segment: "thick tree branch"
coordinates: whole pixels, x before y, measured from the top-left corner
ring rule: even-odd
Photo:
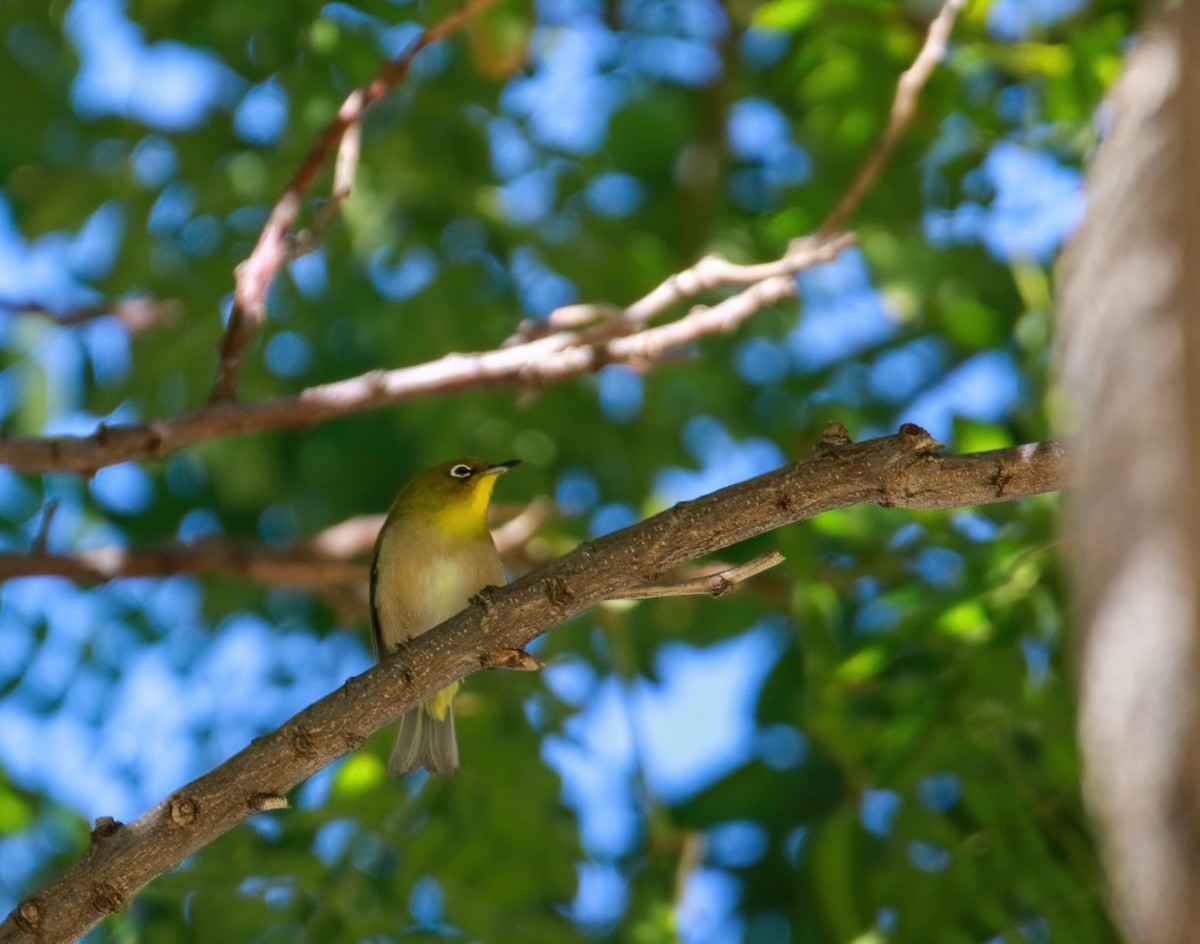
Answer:
[[[604,325],[591,331],[568,331],[483,353],[453,354],[417,366],[377,372],[304,390],[298,394],[244,403],[225,401],[148,423],[101,427],[90,436],[26,437],[0,438],[0,463],[28,472],[74,471],[89,474],[114,463],[164,457],[182,448],[213,439],[273,429],[305,427],[342,416],[451,393],[502,386],[531,388],[561,382],[618,362],[648,368],[670,352],[712,334],[731,331],[762,308],[795,296],[796,286],[792,276],[777,276],[755,284],[709,308],[698,308],[674,322],[638,331],[635,323]],[[810,266],[831,260],[849,243],[843,239],[813,245],[804,260]],[[610,337],[623,331],[637,331],[625,336]]]
[[[168,798],[130,825],[97,829],[91,849],[56,880],[20,904],[0,926],[0,942],[72,942],[124,904],[146,884],[262,808],[278,805],[292,788],[343,754],[360,748],[367,737],[434,692],[484,666],[508,664],[507,652],[521,652],[538,635],[603,601],[621,597],[686,562],[826,511],[862,503],[925,509],[961,507],[1008,500],[1062,488],[1069,472],[1065,449],[1053,442],[964,456],[938,457],[939,445],[921,428],[907,424],[898,435],[850,445],[839,435],[827,436],[812,457],[675,507],[638,524],[589,543],[507,587],[487,589],[465,611],[410,643],[389,661],[355,678]]]
[[[329,157],[336,149],[339,154],[329,214],[333,213],[349,193],[358,156],[358,125],[365,111],[406,77],[416,56],[428,46],[443,39],[499,0],[469,0],[425,32],[402,54],[385,65],[367,85],[351,93],[313,146],[276,204],[251,254],[237,269],[234,300],[221,346],[217,375],[210,399],[214,402],[227,401],[235,396],[240,377],[242,355],[264,321],[266,297],[270,285],[289,256],[287,238],[300,212],[302,204]],[[350,136],[350,146],[341,147],[348,132]],[[317,226],[328,225],[328,220],[319,220]]]

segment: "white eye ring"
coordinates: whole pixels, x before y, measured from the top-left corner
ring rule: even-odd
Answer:
[[[461,479],[469,478],[474,473],[471,467],[465,464],[458,464],[450,469],[449,474],[453,477]]]

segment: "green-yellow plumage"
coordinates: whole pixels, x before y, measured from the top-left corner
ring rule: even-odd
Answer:
[[[398,494],[377,539],[370,583],[372,622],[377,651],[381,658],[407,641],[465,609],[471,597],[487,586],[506,584],[507,576],[486,524],[487,511],[497,476],[518,464],[514,461],[490,465],[472,457],[444,463],[417,476]],[[451,774],[458,765],[452,702],[460,684],[454,683],[402,718],[387,773],[397,776],[424,767],[434,774]]]

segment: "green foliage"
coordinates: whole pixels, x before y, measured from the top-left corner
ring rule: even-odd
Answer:
[[[867,506],[832,513],[730,552],[737,559],[777,546],[789,560],[728,600],[684,599],[607,606],[549,635],[539,654],[552,665],[583,666],[595,683],[580,703],[540,679],[504,673],[471,679],[459,707],[463,770],[454,780],[402,785],[382,777],[386,735],[297,792],[294,810],[260,815],[156,882],[94,935],[93,941],[731,940],[812,942],[1113,941],[1096,850],[1082,809],[1055,540],[1057,502],[1049,498],[955,514],[913,514]],[[714,46],[726,71],[700,88],[606,67],[625,84],[598,148],[553,147],[505,109],[533,13],[517,3],[437,50],[367,119],[355,188],[322,246],[323,290],[286,270],[271,289],[268,322],[245,364],[244,400],[501,344],[529,314],[525,268],[541,266],[571,282],[563,301],[628,303],[707,251],[745,262],[775,259],[833,208],[886,122],[896,79],[921,47],[929,5],[827,0],[733,3],[729,30]],[[151,497],[136,511],[112,511],[87,484],[29,477],[4,507],[5,540],[25,547],[46,496],[70,493],[80,511],[52,532],[59,551],[102,537],[140,544],[173,539],[196,513],[227,535],[286,544],[357,514],[382,511],[408,475],[452,455],[520,456],[527,464],[502,484],[504,503],[554,494],[568,470],[590,475],[601,505],[649,515],[667,501],[662,471],[706,466],[688,446],[696,418],[714,418],[736,443],[762,439],[790,458],[803,455],[831,419],[867,435],[891,430],[949,373],[979,354],[1003,353],[1021,372],[1016,404],[1000,420],[957,417],[950,449],[973,451],[1044,438],[1051,278],[1043,262],[996,259],[977,244],[932,245],[921,217],[979,197],[978,168],[994,144],[1009,139],[1078,167],[1093,144],[1090,119],[1116,71],[1133,14],[1126,4],[1104,2],[1020,41],[1000,42],[986,28],[987,4],[972,4],[901,145],[856,220],[862,257],[895,330],[842,356],[802,369],[786,338],[805,313],[786,303],[642,376],[642,407],[626,417],[605,410],[595,376],[538,391],[483,390],[432,398],[316,426],[219,440],[146,465]],[[132,337],[128,372],[104,374],[82,354],[66,385],[35,352],[71,330],[15,315],[0,358],[21,389],[3,431],[33,436],[66,411],[154,418],[203,404],[211,383],[235,266],[249,254],[270,208],[345,95],[385,60],[381,28],[407,16],[431,23],[443,6],[357,2],[362,22],[322,16],[323,2],[132,0],[127,11],[149,42],[178,41],[213,53],[249,86],[272,80],[287,97],[290,121],[274,144],[243,141],[226,107],[187,131],[153,131],[132,117],[79,115],[70,102],[79,55],[63,33],[68,4],[10,0],[1,14],[0,87],[7,88],[0,148],[2,191],[24,236],[76,231],[106,200],[120,203],[126,224],[113,267],[90,283],[109,297],[136,291],[178,302],[179,319]],[[781,641],[756,700],[750,744],[720,773],[681,796],[657,791],[637,764],[623,775],[634,822],[622,851],[599,855],[581,837],[577,800],[547,759],[546,738],[571,742],[603,679],[619,685],[632,716],[639,692],[665,682],[660,660],[667,644],[711,648],[767,624]],[[197,581],[206,646],[218,646],[236,613],[327,640],[365,632],[361,613],[326,598],[264,588],[230,575]],[[724,129],[733,102],[771,101],[812,162],[811,179],[784,183],[750,206],[732,185],[754,162],[731,151]],[[0,772],[0,837],[43,827],[41,866],[18,880],[23,894],[86,847],[85,808],[39,792]],[[113,664],[82,646],[71,684],[102,675],[111,689],[96,711],[102,718],[139,653],[166,650],[175,631],[130,602],[114,611],[89,608],[115,587],[96,589],[80,612],[96,648],[118,631],[130,647]],[[548,213],[529,222],[508,211],[488,137],[502,115],[525,137],[531,167],[554,167]],[[738,889],[729,922],[706,937],[681,917],[682,891],[695,870],[719,872]],[[596,922],[571,918],[580,864],[599,859],[624,881],[624,905]],[[941,369],[900,396],[873,380],[884,357],[925,339],[937,348]],[[591,508],[553,520],[530,546],[531,556],[556,554],[591,536]],[[636,180],[641,197],[626,215],[598,212],[587,188],[611,172]],[[750,825],[763,840],[756,854],[721,856],[703,841],[728,823]],[[170,184],[139,182],[135,156],[165,140],[179,162]],[[763,382],[738,372],[751,340],[768,344],[785,366]],[[741,50],[751,25],[775,29],[780,55],[755,67]],[[429,280],[386,295],[378,271],[429,261]],[[150,223],[168,188],[185,188],[189,205],[179,224]],[[271,369],[271,346],[301,338],[306,352],[293,369]],[[197,738],[208,762],[236,750],[216,723]],[[1019,88],[1036,104],[1015,120],[999,116],[999,101]],[[881,826],[864,812],[874,795],[895,806]],[[327,169],[302,214],[309,225],[330,182]],[[35,712],[51,719],[69,700],[46,696]],[[37,623],[4,598],[9,626]],[[23,669],[0,687],[0,702],[18,690]],[[532,42],[555,42],[557,26],[542,24]],[[618,26],[631,3],[605,11]]]

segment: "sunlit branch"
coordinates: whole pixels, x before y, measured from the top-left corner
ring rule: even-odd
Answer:
[[[179,449],[213,439],[274,429],[303,427],[347,415],[424,398],[500,386],[531,390],[622,362],[645,370],[711,333],[731,330],[758,310],[796,295],[794,275],[806,268],[835,258],[855,237],[836,231],[849,219],[876,178],[914,112],[917,96],[942,56],[962,0],[947,0],[912,66],[901,76],[889,124],[842,201],[813,237],[797,238],[782,259],[744,266],[712,255],[671,277],[628,307],[600,305],[569,306],[551,314],[546,327],[526,325],[499,350],[465,355],[454,354],[416,366],[376,372],[304,390],[298,394],[240,404],[230,400],[238,376],[241,355],[254,330],[245,323],[246,304],[237,302],[222,347],[222,365],[213,400],[208,406],[141,424],[104,426],[85,437],[0,437],[0,462],[27,472],[72,471],[87,474],[114,463],[164,458]],[[275,210],[257,246],[238,274],[238,294],[261,306],[268,284],[284,261],[284,240],[298,213],[300,196],[307,193],[324,162],[365,108],[404,76],[416,47],[391,64],[372,84],[352,95],[312,150]],[[747,285],[740,293],[654,329],[645,325],[675,305],[710,289]],[[495,0],[476,0],[424,35],[426,44],[445,35]],[[335,177],[335,194],[345,191],[357,153],[357,140],[338,157],[342,165]]]
[[[286,261],[293,261],[319,248],[328,230],[336,219],[342,203],[351,193],[361,152],[362,122],[357,120],[350,123],[342,136],[338,149],[330,198],[322,204],[316,212],[312,225],[294,236],[288,248]],[[350,97],[361,96],[361,91],[357,91]],[[355,107],[361,109],[361,104],[355,102]]]
[[[625,307],[599,304],[579,304],[562,307],[552,312],[544,321],[523,321],[516,334],[505,343],[511,345],[526,340],[544,337],[557,331],[577,331],[590,327],[596,340],[627,332],[632,327],[640,327],[663,314],[676,305],[706,292],[726,287],[749,286],[770,279],[795,275],[813,265],[814,254],[823,255],[833,248],[839,251],[853,244],[853,234],[838,234],[825,239],[801,238],[793,241],[785,255],[776,261],[752,264],[736,264],[717,254],[705,256],[692,266],[670,276],[644,296]]]
[[[825,438],[810,458],[676,506],[638,524],[590,542],[507,587],[482,591],[465,611],[408,643],[396,656],[342,686],[125,826],[110,821],[104,830],[97,828],[90,850],[58,878],[19,905],[0,926],[0,944],[33,940],[48,944],[77,940],[110,913],[119,909],[145,885],[262,808],[264,797],[280,798],[335,759],[362,746],[368,736],[447,685],[485,667],[535,668],[521,656],[532,639],[603,601],[623,597],[685,563],[820,513],[863,503],[912,508],[955,508],[1008,500],[1062,488],[1069,473],[1066,449],[1054,441],[965,456],[938,456],[939,445],[921,428],[906,424],[897,435],[855,444],[846,441],[842,429]]]
[[[818,228],[817,235],[827,237],[839,232],[847,225],[874,184],[912,118],[921,92],[936,67],[943,59],[957,16],[965,6],[967,0],[945,0],[941,10],[931,23],[922,47],[912,64],[900,77],[886,127],[836,207]]]
[[[0,437],[0,463],[28,472],[72,471],[87,474],[119,462],[163,458],[182,448],[214,439],[276,429],[305,427],[334,418],[461,391],[500,387],[532,389],[582,376],[612,364],[626,364],[647,370],[674,352],[713,334],[729,332],[763,308],[796,296],[796,283],[790,275],[767,278],[708,308],[697,308],[676,321],[638,331],[634,323],[612,324],[577,332],[564,332],[483,353],[453,354],[419,365],[368,374],[307,389],[297,394],[243,403],[225,401],[143,424],[103,426],[89,436]],[[812,245],[803,258],[809,267],[835,258],[849,243],[847,238]],[[611,337],[622,330],[636,333]]]
[[[339,152],[332,197],[333,213],[350,191],[358,156],[358,125],[365,111],[406,77],[415,58],[424,48],[448,36],[499,0],[470,0],[426,31],[398,57],[386,64],[368,84],[350,94],[310,150],[273,209],[254,249],[237,268],[234,299],[226,330],[221,343],[217,375],[210,401],[226,401],[235,396],[240,377],[242,357],[248,344],[257,333],[265,316],[265,303],[268,288],[288,258],[287,238],[318,175],[336,148]],[[351,146],[339,148],[348,132],[351,136]]]
[[[689,268],[673,274],[640,299],[624,307],[608,304],[584,304],[565,306],[551,313],[544,321],[524,321],[508,344],[545,336],[556,331],[577,330],[594,325],[631,323],[643,325],[684,301],[720,288],[750,285],[774,277],[794,274],[809,266],[805,256],[813,245],[834,240],[853,240],[853,236],[842,232],[875,182],[914,115],[920,93],[944,55],[956,18],[967,0],[947,0],[932,22],[920,51],[910,67],[900,76],[887,125],[837,206],[811,236],[795,239],[786,254],[776,261],[753,264],[737,264],[716,253],[705,257]]]

